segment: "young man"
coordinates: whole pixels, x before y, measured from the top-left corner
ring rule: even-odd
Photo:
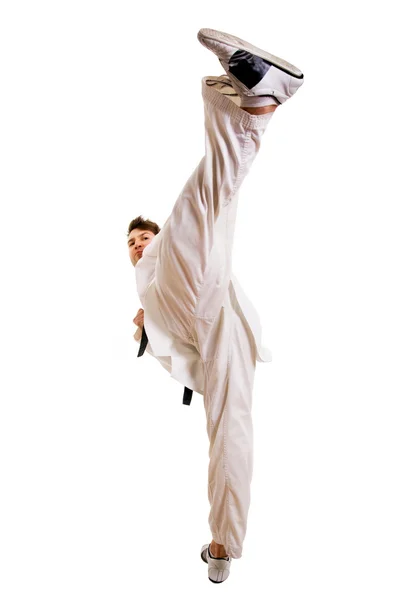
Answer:
[[[206,148],[205,155],[185,186],[162,230],[155,223],[138,218],[130,223],[128,238],[130,259],[136,270],[137,288],[142,307],[133,321],[139,326],[134,338],[148,343],[147,350],[186,388],[203,395],[210,444],[209,449],[208,495],[210,503],[209,523],[213,540],[201,548],[201,557],[208,565],[208,576],[213,583],[220,583],[228,577],[232,558],[240,558],[246,532],[253,464],[252,393],[256,361],[267,362],[271,360],[269,351],[261,345],[261,329],[257,313],[239,285],[231,270],[232,249],[239,189],[259,149],[262,136],[275,109],[293,95],[303,82],[303,75],[296,67],[233,36],[209,29],[200,29],[198,40],[217,55],[227,75],[218,77],[205,77],[202,82],[205,117]]]

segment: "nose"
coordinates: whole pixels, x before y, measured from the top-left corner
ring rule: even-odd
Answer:
[[[139,251],[143,251],[143,246],[141,245],[143,244],[139,245],[135,248],[135,255],[136,257]]]

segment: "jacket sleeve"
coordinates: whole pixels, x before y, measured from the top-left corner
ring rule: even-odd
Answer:
[[[138,327],[133,337],[138,344],[140,344],[141,341],[143,328],[139,327]],[[150,343],[148,341],[145,351],[149,353],[150,355],[154,357],[154,355],[151,349]]]
[[[171,358],[169,357],[163,357],[155,356],[152,351],[150,343],[148,342],[147,346],[145,351],[158,360],[163,367],[170,373],[171,373]],[[142,328],[138,327],[133,337],[137,343],[141,344],[140,343],[142,335]]]
[[[134,339],[139,345],[141,341],[143,328],[140,327],[139,326],[133,336]],[[154,356],[150,348],[150,344],[148,343],[146,347],[146,351],[153,356]]]

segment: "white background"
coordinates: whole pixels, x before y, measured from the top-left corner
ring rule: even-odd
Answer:
[[[205,1],[199,3],[106,1],[26,2],[3,2],[0,17],[1,155],[1,467],[0,594],[3,600],[65,600],[205,597],[328,600],[399,599],[399,359],[399,114],[398,31],[389,3],[288,1],[282,3]],[[163,225],[181,189],[203,154],[203,111],[200,89],[201,76],[222,74],[217,58],[198,43],[196,36],[200,26],[231,32],[299,66],[305,74],[305,85],[272,118],[258,158],[242,188],[235,241],[234,273],[258,310],[264,327],[264,342],[272,351],[273,363],[257,365],[253,402],[255,447],[252,501],[242,559],[233,561],[230,578],[221,587],[211,584],[199,555],[201,545],[209,542],[207,484],[208,446],[202,397],[194,393],[191,407],[182,406],[183,388],[148,354],[138,360],[132,320],[140,306],[126,246],[127,223],[140,214]]]

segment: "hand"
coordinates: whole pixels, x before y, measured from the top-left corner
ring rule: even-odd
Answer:
[[[144,311],[143,309],[139,309],[136,316],[133,320],[133,323],[138,326],[138,327],[143,328],[144,324]]]

